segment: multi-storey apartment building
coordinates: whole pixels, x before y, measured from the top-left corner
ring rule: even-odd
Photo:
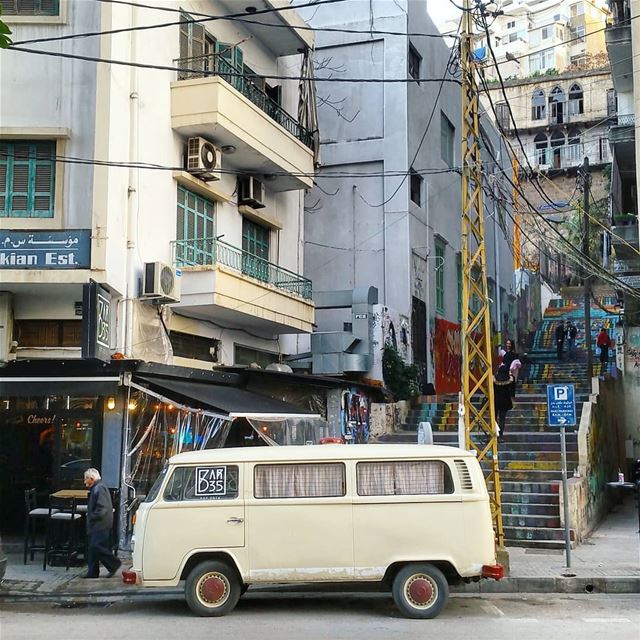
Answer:
[[[316,34],[317,78],[330,74],[334,80],[330,85],[318,83],[318,96],[322,165],[317,178],[319,187],[309,192],[305,217],[305,274],[313,280],[315,291],[377,287],[380,307],[372,312],[384,331],[373,338],[381,350],[385,343],[394,345],[403,358],[419,366],[422,382],[432,382],[438,393],[458,391],[460,383],[461,259],[461,204],[460,181],[461,102],[459,85],[450,81],[439,85],[451,53],[444,39],[407,37],[406,33],[438,33],[422,2],[377,0],[371,3],[350,2],[302,10],[312,26],[320,29]],[[513,229],[507,210],[488,195],[485,202],[486,220],[487,273],[494,339],[514,337],[513,259],[509,240]],[[487,119],[483,124],[485,170],[490,174],[486,190],[497,192],[502,180],[493,158],[509,166],[506,148]],[[343,310],[317,308],[318,331],[335,332],[367,318],[367,309],[353,315]],[[339,78],[384,78],[387,82],[354,85]],[[342,341],[336,348],[350,350],[352,340]],[[325,28],[345,27],[354,34],[321,29]],[[321,366],[327,361],[319,357],[316,361]],[[367,331],[360,334],[366,342]]]
[[[246,5],[215,0],[140,4],[73,0],[2,1],[3,19],[11,27],[16,48],[0,53],[0,446],[5,457],[0,468],[0,498],[9,515],[1,526],[20,526],[25,489],[33,488],[47,496],[53,489],[81,484],[85,467],[96,466],[125,503],[133,483],[146,487],[158,471],[158,462],[185,446],[206,446],[202,431],[186,433],[180,425],[230,416],[229,400],[259,412],[260,398],[242,389],[238,373],[210,371],[216,365],[268,364],[288,350],[286,335],[310,332],[315,324],[310,281],[303,276],[303,192],[311,187],[314,173],[314,134],[296,115],[305,113],[311,91],[301,71],[313,45],[313,34],[287,2],[264,0]],[[175,376],[165,389],[148,381],[132,388],[141,367]],[[196,398],[193,377],[207,385]],[[139,427],[140,446],[130,445]],[[20,43],[40,53],[19,51]]]

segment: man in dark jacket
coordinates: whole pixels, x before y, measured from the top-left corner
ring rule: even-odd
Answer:
[[[85,578],[99,578],[100,561],[108,569],[108,577],[113,577],[121,565],[121,561],[114,555],[109,547],[109,539],[113,521],[113,507],[109,490],[106,485],[102,482],[100,474],[95,468],[91,468],[84,472],[84,483],[89,490],[89,496],[87,512],[88,568]]]

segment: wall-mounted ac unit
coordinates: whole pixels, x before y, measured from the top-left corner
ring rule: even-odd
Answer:
[[[143,288],[141,298],[147,300],[161,304],[180,302],[180,272],[174,268],[161,262],[152,262],[144,264]]]
[[[219,180],[221,176],[222,151],[210,142],[200,137],[193,137],[188,139],[187,143],[186,166],[187,171],[193,175],[205,181],[210,181]]]
[[[252,176],[248,176],[239,178],[239,204],[251,206],[256,209],[265,207],[265,192],[263,183]]]

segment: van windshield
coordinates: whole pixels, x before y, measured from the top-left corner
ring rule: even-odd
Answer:
[[[161,486],[166,475],[168,470],[168,464],[165,465],[156,479],[151,488],[144,501],[147,502],[151,502],[155,500],[158,496]]]

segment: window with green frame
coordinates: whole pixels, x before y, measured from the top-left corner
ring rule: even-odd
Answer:
[[[264,281],[268,281],[269,277],[270,237],[270,229],[255,223],[247,218],[243,218],[242,239],[242,271],[246,274]]]
[[[176,260],[179,265],[191,264],[200,265],[213,263],[215,238],[215,203],[179,185],[177,189],[177,228],[176,232],[177,246]]]
[[[0,140],[0,217],[39,218],[52,218],[54,214],[55,188],[55,157],[56,143],[52,141]]]
[[[59,0],[2,0],[2,13],[7,16],[12,15],[40,15],[55,16],[59,15]]]
[[[445,311],[445,246],[443,242],[435,241],[436,283],[436,312],[440,314],[444,315]]]

